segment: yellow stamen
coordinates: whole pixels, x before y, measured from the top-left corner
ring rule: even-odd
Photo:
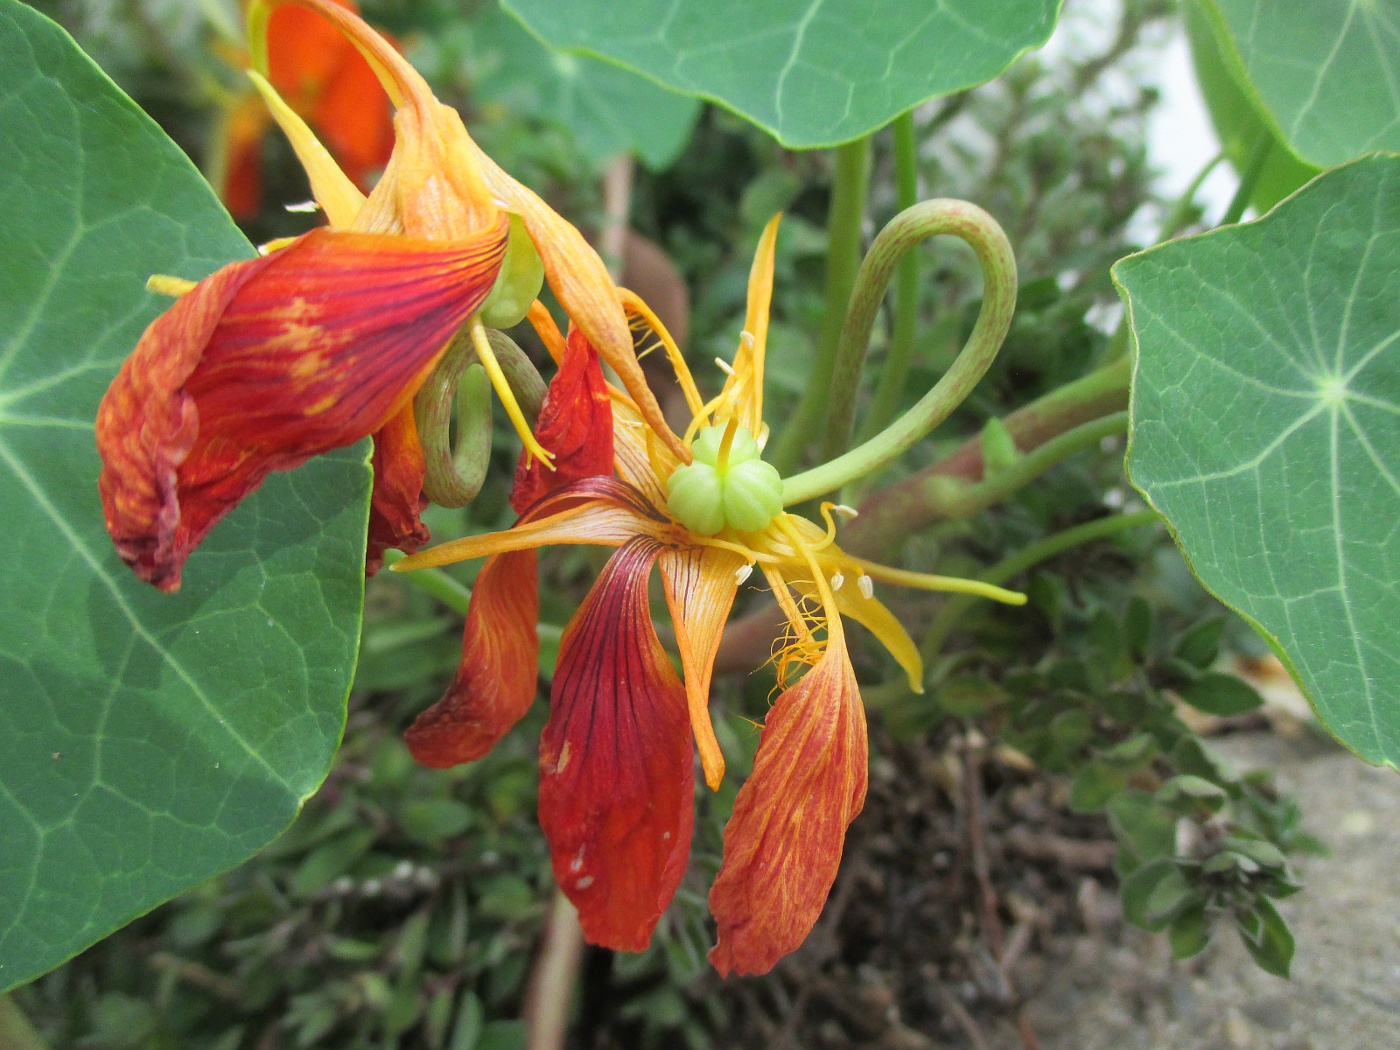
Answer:
[[[837,507],[833,503],[825,501],[820,504],[820,512],[826,523],[827,529],[825,536],[811,545],[811,549],[814,553],[822,551],[834,543],[836,536],[836,524],[831,512]]]
[[[260,255],[265,256],[287,247],[298,239],[295,237],[283,237],[266,242],[258,246],[257,250]]]
[[[673,368],[676,378],[692,414],[697,414],[701,411],[702,399],[691,373],[680,350],[665,326],[645,302],[635,292],[625,288],[618,288],[619,298],[625,313],[641,319],[659,339]]]
[[[969,594],[982,597],[1012,605],[1024,605],[1027,600],[1026,595],[979,581],[959,578],[913,572],[889,567],[857,558],[850,558],[851,562],[861,568],[868,576],[901,586],[917,589]]]
[[[156,274],[149,276],[146,282],[147,290],[154,293],[178,298],[193,290],[197,282],[162,274]]]
[[[553,454],[542,447],[535,438],[528,424],[490,345],[485,328],[478,315],[473,315],[468,322],[470,334],[479,359],[485,370],[507,414],[520,437],[528,455],[539,459],[542,464],[551,471],[555,469],[552,463]]]
[[[749,412],[745,421],[751,431],[757,436],[762,419],[765,351],[772,293],[776,238],[781,215],[775,215],[766,226],[758,244],[749,279],[746,318],[744,330],[753,340]]]

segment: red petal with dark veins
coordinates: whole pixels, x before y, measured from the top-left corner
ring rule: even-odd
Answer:
[[[507,226],[504,215],[495,229],[472,241],[441,242],[317,229],[269,256],[229,265],[199,284],[149,327],[98,407],[97,442],[104,464],[100,483],[108,527],[122,556],[141,577],[168,591],[177,589],[184,560],[209,529],[275,470],[293,468],[313,455],[352,443],[380,429],[409,401],[452,335],[486,297],[503,259]]]
[[[592,943],[620,950],[643,950],[681,880],[687,861],[693,821],[694,777],[685,691],[656,636],[648,607],[647,581],[660,546],[652,540],[637,539],[618,549],[564,633],[551,696],[552,711],[541,740],[539,819],[549,842],[556,881],[578,909],[585,937]]]
[[[864,712],[844,643],[838,636],[815,666],[799,682],[780,696],[766,719],[752,774],[738,793],[733,813],[724,833],[724,860],[710,894],[710,907],[718,926],[718,943],[709,956],[719,973],[762,974],[802,943],[819,916],[838,870],[846,829],[863,806],[867,785],[868,750]]]
[[[430,539],[430,532],[419,517],[428,501],[422,493],[426,468],[417,430],[413,405],[411,401],[375,433],[372,464],[374,474],[367,542],[366,575],[373,575],[382,567],[384,551],[392,547],[411,554]]]
[[[612,475],[614,450],[611,400],[599,357],[582,333],[575,329],[570,331],[559,370],[550,382],[534,432],[541,444],[554,455],[553,470],[523,452],[518,464],[511,496],[511,506],[520,514],[544,496],[573,481],[593,475]]]
[[[535,696],[538,674],[538,595],[535,551],[527,550],[492,556],[486,560],[474,586],[463,636],[463,657],[453,681],[443,698],[421,714],[404,735],[413,758],[429,767],[446,768],[482,757],[524,716]]]

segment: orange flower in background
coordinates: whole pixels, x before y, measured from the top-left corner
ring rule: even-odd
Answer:
[[[362,191],[368,191],[375,176],[387,165],[394,143],[393,112],[373,70],[345,35],[312,11],[285,7],[274,13],[268,27],[268,80],[295,113],[316,130],[351,182]],[[262,207],[262,143],[274,122],[259,94],[250,88],[228,108],[216,146],[214,183],[233,216],[244,219],[255,216]],[[352,12],[359,12],[355,0],[330,0]],[[233,64],[246,65],[241,56],[233,55]]]
[[[534,550],[546,544],[592,544],[617,548],[562,636],[540,748],[539,819],[549,841],[555,878],[578,909],[585,936],[594,943],[623,950],[643,949],[686,872],[693,817],[693,736],[709,786],[718,787],[725,767],[707,711],[713,663],[738,588],[758,567],[785,614],[786,634],[774,660],[781,690],[765,722],[752,774],[740,790],[724,838],[724,860],[709,897],[719,936],[710,960],[721,973],[764,973],[806,938],[836,877],[846,829],[863,805],[868,778],[865,715],[846,645],[843,616],[864,624],[887,647],[919,691],[923,674],[916,645],[874,593],[875,579],[928,589],[961,590],[1019,604],[1024,597],[986,585],[888,568],[848,555],[835,544],[835,516],[848,510],[823,504],[825,528],[783,511],[782,480],[760,455],[768,433],[762,418],[762,385],[777,219],[762,237],[750,280],[748,318],[721,395],[704,403],[677,349],[643,303],[629,299],[631,312],[665,344],[693,417],[684,439],[692,458],[684,461],[620,391],[607,391],[587,340],[574,333],[545,405],[551,420],[588,436],[611,424],[613,469],[587,476],[584,462],[539,488],[528,469],[517,478],[515,507],[522,515],[511,530],[452,541],[396,564],[401,571],[485,556],[466,619],[463,662],[448,693],[416,721],[405,736],[414,757],[431,766],[447,766],[481,757],[521,718],[534,698],[537,651]],[[647,587],[653,566],[659,568],[685,677],[673,670],[652,624]],[[604,451],[600,439],[577,442],[595,465]]]
[[[552,454],[534,437],[490,348],[485,326],[508,327],[524,317],[545,278],[575,324],[617,372],[647,418],[660,424],[661,413],[637,362],[628,323],[605,267],[577,230],[479,152],[455,111],[441,104],[397,50],[344,7],[330,0],[294,0],[331,23],[360,51],[396,106],[394,150],[381,178],[368,198],[358,190],[303,121],[259,73],[251,76],[300,159],[330,226],[274,246],[260,258],[231,264],[198,283],[155,277],[152,286],[181,296],[173,307],[152,323],[108,390],[98,411],[97,444],[104,464],[99,482],[106,521],[119,553],[140,577],[167,591],[178,589],[184,560],[214,525],[273,471],[294,467],[309,457],[373,435],[375,478],[368,539],[368,570],[377,570],[387,546],[413,551],[429,537],[419,518],[425,469],[411,400],[454,336],[469,338],[530,455],[547,466]],[[247,9],[254,68],[268,69],[267,29],[278,0],[254,0]]]

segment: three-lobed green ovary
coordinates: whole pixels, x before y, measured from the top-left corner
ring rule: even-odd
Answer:
[[[668,504],[673,515],[689,530],[700,535],[713,536],[729,527],[741,532],[759,531],[783,511],[782,480],[776,468],[761,459],[757,442],[747,429],[735,428],[724,463],[720,459],[726,427],[714,426],[699,431],[691,447],[695,462],[676,468],[667,481]]]

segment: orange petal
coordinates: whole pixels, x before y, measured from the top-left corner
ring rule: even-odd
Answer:
[[[184,560],[210,528],[275,470],[294,468],[312,455],[355,442],[379,429],[409,401],[454,332],[482,302],[500,266],[507,228],[504,219],[491,237],[446,244],[318,229],[267,257],[231,264],[198,285],[149,327],[98,407],[97,438],[104,465],[100,482],[107,522],[119,552],[140,576],[165,590],[177,589]]]
[[[341,38],[344,45],[340,66],[326,83],[309,117],[351,180],[362,190],[369,190],[370,176],[387,165],[394,143],[394,130],[392,109],[374,73],[355,49]]]
[[[648,607],[647,579],[660,546],[644,538],[625,545],[614,555],[565,632],[551,696],[552,711],[541,740],[539,817],[550,846],[556,881],[578,909],[585,937],[594,944],[631,951],[644,949],[685,872],[692,829],[694,781],[684,690],[655,634]]]
[[[444,697],[420,715],[404,735],[413,757],[425,766],[444,768],[481,758],[525,714],[536,693],[538,663],[536,555],[533,550],[488,557],[474,585],[463,636],[463,656],[456,674]]]
[[[738,554],[715,546],[664,550],[659,559],[667,602],[675,625],[677,645],[681,658],[691,723],[708,786],[717,791],[724,773],[725,763],[714,734],[708,710],[710,686],[715,658],[738,585],[736,571],[746,563]]]
[[[552,471],[537,459],[524,452],[517,466],[510,502],[520,514],[547,494],[583,477],[612,474],[614,449],[611,400],[597,353],[578,330],[571,330],[558,372],[550,382],[534,432],[540,443],[555,454]]]
[[[868,750],[864,713],[848,654],[838,631],[828,643],[826,653],[797,684],[780,695],[766,720],[752,774],[738,793],[732,817],[724,832],[724,860],[709,897],[718,928],[718,943],[709,956],[719,973],[762,974],[802,943],[819,916],[838,870],[846,829],[864,804],[867,782]]]
[[[374,476],[368,529],[366,575],[373,575],[382,567],[384,550],[392,547],[411,554],[431,538],[419,515],[428,502],[423,492],[426,467],[417,430],[412,400],[374,434],[373,472]]]
[[[578,480],[541,499],[508,530],[453,540],[406,558],[394,566],[395,571],[410,571],[515,550],[531,549],[550,544],[574,544],[619,546],[640,535],[665,543],[674,543],[681,539],[676,526],[632,488],[612,477],[596,476]]]
[[[267,37],[269,72],[268,79],[302,116],[310,115],[310,107],[344,60],[344,51],[353,48],[338,29],[315,12],[285,5],[273,11],[268,24]],[[328,0],[347,10],[358,13],[357,5],[346,0]]]
[[[552,210],[539,196],[510,176],[474,143],[468,144],[487,187],[523,221],[543,263],[548,283],[569,317],[619,377],[647,423],[681,461],[690,462],[690,452],[670,429],[636,357],[631,330],[622,306],[620,294],[600,257],[576,228]]]

